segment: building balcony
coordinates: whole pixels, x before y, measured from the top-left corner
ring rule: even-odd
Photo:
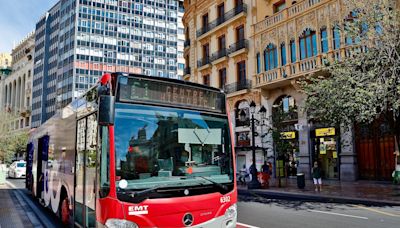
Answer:
[[[248,40],[244,39],[243,40],[239,40],[238,42],[233,44],[229,46],[228,55],[231,57],[235,56],[247,51],[248,49]]]
[[[276,88],[287,85],[291,83],[289,79],[314,73],[321,70],[324,59],[321,54],[316,56],[312,57],[292,63],[257,74],[254,78],[254,88],[260,88],[271,89]],[[334,53],[330,53],[337,56],[339,56]]]
[[[210,57],[206,57],[204,58],[203,58],[197,61],[197,67],[200,68],[202,68],[198,70],[201,70],[209,66],[211,62],[210,59]]]
[[[231,10],[225,13],[224,15],[209,23],[205,26],[198,30],[197,30],[196,34],[198,39],[200,39],[204,37],[207,32],[207,34],[210,32],[221,27],[225,24],[236,19],[241,17],[241,14],[245,15],[247,12],[247,6],[246,4],[242,4],[237,6]]]
[[[189,47],[191,43],[190,40],[191,39],[188,39],[184,41],[184,48],[185,48]]]
[[[228,53],[226,48],[224,48],[212,54],[210,61],[214,63],[212,64],[215,64],[222,61],[227,58]]]
[[[190,67],[186,67],[184,70],[184,75],[190,75],[191,73],[191,68]]]
[[[313,8],[317,5],[331,1],[333,0],[303,0],[287,8],[268,17],[254,25],[254,30],[255,34],[256,34],[274,26],[280,23],[281,22],[286,21],[301,14],[308,11]]]
[[[251,89],[252,82],[250,81],[252,80],[243,80],[245,81],[237,82],[226,85],[225,90],[227,93],[231,93],[238,92],[238,91]]]
[[[22,107],[20,111],[19,110],[19,114],[23,117],[27,117],[30,116],[31,112],[31,107],[29,106],[25,106],[27,107]]]

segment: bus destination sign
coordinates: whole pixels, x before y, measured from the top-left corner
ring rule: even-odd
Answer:
[[[214,91],[186,85],[149,79],[135,78],[130,78],[122,77],[119,81],[119,100],[129,102],[140,102],[161,104],[185,107],[189,107],[199,109],[212,111],[223,112],[224,103],[224,94]]]

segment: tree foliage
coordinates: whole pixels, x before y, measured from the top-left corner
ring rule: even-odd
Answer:
[[[340,27],[343,35],[347,38],[351,38],[354,43],[346,47],[347,55],[342,57],[340,61],[333,62],[323,69],[330,74],[326,77],[318,77],[312,76],[301,82],[302,87],[307,96],[304,109],[310,116],[329,123],[336,124],[370,123],[378,117],[390,113],[395,120],[399,120],[400,106],[400,20],[398,12],[399,7],[395,5],[397,0],[344,0],[344,6],[348,12],[353,12],[352,18],[345,20]]]
[[[25,152],[28,139],[28,130],[13,130],[13,126],[18,116],[11,113],[5,112],[0,112],[0,128],[1,126],[0,133],[0,161],[7,163],[11,163],[16,153],[21,153]]]

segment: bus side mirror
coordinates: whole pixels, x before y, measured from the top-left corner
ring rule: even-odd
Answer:
[[[115,110],[114,107],[115,101],[115,97],[113,96],[105,95],[101,95],[99,98],[99,105],[98,122],[100,126],[107,126],[114,125]]]

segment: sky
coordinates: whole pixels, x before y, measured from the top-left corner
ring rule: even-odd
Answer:
[[[36,24],[41,16],[55,4],[59,0],[0,0],[0,53],[5,52],[11,53],[14,43],[17,43],[27,36],[27,34],[34,30]]]

